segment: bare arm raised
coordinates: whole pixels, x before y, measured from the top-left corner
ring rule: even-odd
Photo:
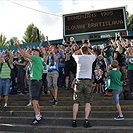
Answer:
[[[30,59],[30,54],[25,51],[22,49],[21,49],[19,44],[15,43],[15,47],[19,50],[22,56]]]

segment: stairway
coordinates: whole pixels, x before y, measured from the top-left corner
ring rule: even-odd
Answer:
[[[72,98],[73,90],[68,90],[60,89],[58,95],[58,97],[59,101],[57,106],[52,106],[50,102],[48,101],[52,98],[51,97],[50,95],[42,95],[40,100],[41,112],[43,116],[43,119],[41,124],[33,126],[31,125],[30,124],[34,117],[33,107],[27,107],[26,105],[28,102],[28,95],[20,96],[22,95],[10,95],[9,98],[9,102],[8,107],[6,111],[0,111],[0,133],[31,133],[29,132],[36,133],[133,133],[133,101],[131,100],[123,100],[123,95],[121,95],[120,99],[120,103],[122,108],[125,119],[121,121],[117,121],[113,119],[114,117],[118,115],[118,113],[115,108],[113,104],[113,101],[111,97],[106,97],[102,94],[98,94],[94,93],[94,98],[92,106],[92,110],[90,115],[89,120],[92,126],[91,128],[85,128],[83,127],[84,117],[84,106],[83,102],[80,106],[77,119],[77,125],[79,125],[75,128],[71,127],[72,121],[72,104],[73,106]]]

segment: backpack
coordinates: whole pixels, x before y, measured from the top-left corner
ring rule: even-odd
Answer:
[[[108,88],[110,88],[110,82],[111,84],[110,77],[106,77],[105,79],[104,77],[104,81],[103,88],[104,96],[112,96],[112,90]]]
[[[106,77],[105,80],[105,90],[109,89],[110,88],[110,84],[111,82],[110,77]]]
[[[124,92],[123,90],[124,100],[133,100],[133,96],[130,91],[126,90]]]

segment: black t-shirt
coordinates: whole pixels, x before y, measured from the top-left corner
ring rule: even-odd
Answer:
[[[125,58],[124,51],[125,53],[125,48],[123,48],[122,51],[123,52],[117,51],[114,52],[117,53],[117,57],[116,59],[118,62],[120,67],[121,66],[125,66]]]

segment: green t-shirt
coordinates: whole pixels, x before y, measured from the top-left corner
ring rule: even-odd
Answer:
[[[122,90],[123,88],[122,84],[121,83],[122,74],[121,73],[119,70],[110,70],[107,74],[106,76],[108,77],[109,76],[111,81],[110,86],[109,90],[110,89],[118,89]]]
[[[30,80],[41,80],[42,78],[42,70],[43,66],[42,65],[42,61],[41,57],[33,55],[30,56],[31,61],[31,65],[30,76]]]
[[[131,56],[127,56],[125,57],[129,59],[128,67],[128,70],[133,70],[133,57]]]

